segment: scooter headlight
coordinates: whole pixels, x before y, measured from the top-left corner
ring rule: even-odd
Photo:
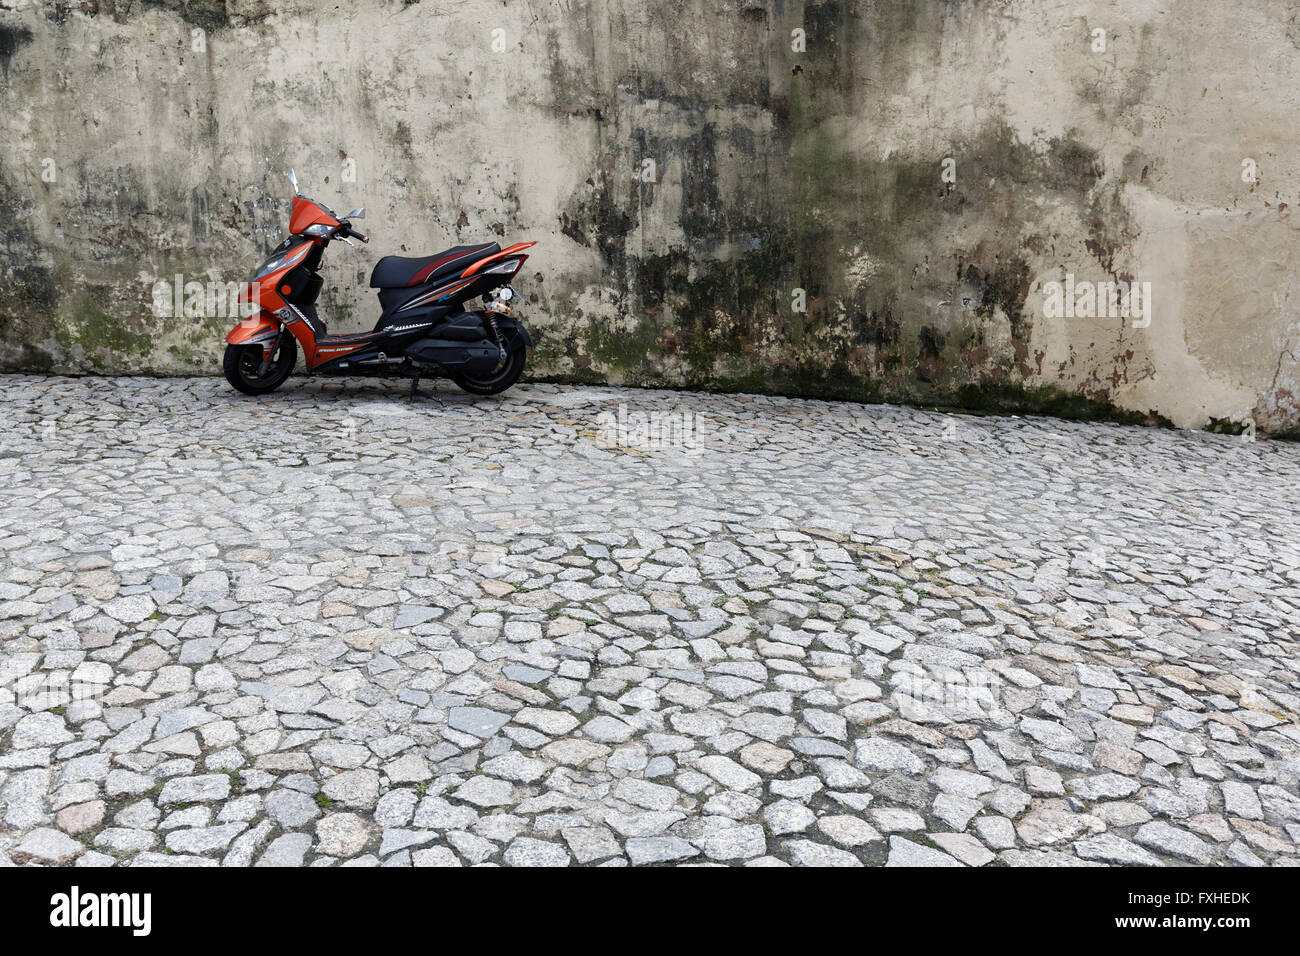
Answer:
[[[300,256],[303,250],[285,249],[278,247],[273,254],[255,269],[248,281],[252,282],[261,278],[295,260]]]

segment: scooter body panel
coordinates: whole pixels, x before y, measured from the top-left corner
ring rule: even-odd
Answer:
[[[273,314],[265,310],[260,310],[255,314],[242,321],[229,332],[226,338],[227,344],[238,345],[259,344],[274,338],[280,331],[280,322]]]
[[[473,375],[479,375],[489,373],[500,359],[500,350],[495,342],[485,338],[474,341],[463,341],[426,336],[406,347],[405,354],[420,365],[425,367],[451,369]]]

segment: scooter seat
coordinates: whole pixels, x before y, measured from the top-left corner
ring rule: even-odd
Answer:
[[[483,244],[454,247],[432,256],[422,257],[407,257],[387,256],[380,259],[376,265],[369,282],[370,287],[383,289],[416,286],[461,272],[479,259],[500,252],[500,247],[496,242]]]

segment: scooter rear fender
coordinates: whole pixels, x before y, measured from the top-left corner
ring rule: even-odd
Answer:
[[[521,340],[524,347],[531,349],[535,346],[530,334],[520,321],[510,317],[498,317],[497,322],[505,338],[509,340],[507,344],[508,351],[513,351],[520,346],[516,344]]]

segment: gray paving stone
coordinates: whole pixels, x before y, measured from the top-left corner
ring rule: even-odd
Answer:
[[[510,720],[510,715],[481,707],[452,707],[449,713],[448,725],[454,729],[483,738],[491,737]]]
[[[890,771],[895,770],[910,774],[919,774],[924,770],[925,764],[915,753],[908,748],[896,742],[877,737],[871,737],[857,741],[854,751],[854,765],[860,769],[870,771]]]
[[[1152,821],[1138,828],[1134,837],[1134,842],[1149,849],[1199,865],[1207,865],[1213,857],[1212,847],[1204,841],[1187,831],[1163,821]]]
[[[290,833],[278,837],[270,843],[255,865],[260,866],[287,867],[301,866],[307,853],[311,849],[313,841],[310,835],[303,833]]]
[[[563,827],[561,833],[574,857],[578,863],[588,863],[618,855],[622,852],[620,845],[612,832],[604,827]]]
[[[230,795],[230,778],[223,774],[209,774],[190,777],[179,777],[168,780],[164,783],[158,799],[160,804],[183,803],[223,800]]]
[[[678,861],[699,855],[700,851],[686,841],[675,837],[665,836],[661,837],[645,837],[629,839],[626,844],[626,852],[633,865],[640,865]]]
[[[31,830],[10,852],[11,857],[22,857],[60,866],[68,865],[87,849],[84,844],[53,828],[44,827]]]
[[[1093,860],[1124,866],[1162,866],[1160,859],[1132,842],[1110,833],[1106,833],[1078,841],[1074,846],[1076,854],[1082,859]]]
[[[548,867],[567,866],[572,860],[565,847],[559,844],[527,837],[519,837],[506,849],[503,858],[507,865],[522,867]]]
[[[329,856],[345,859],[355,856],[365,847],[371,837],[373,826],[367,819],[359,814],[349,812],[329,813],[316,823],[317,844],[316,851]]]
[[[939,850],[928,847],[897,836],[891,836],[889,842],[889,854],[885,867],[946,867],[963,866],[961,862],[952,856]]]
[[[808,840],[792,840],[786,842],[784,846],[795,866],[824,867],[858,867],[863,865],[857,857],[845,850]]]
[[[320,816],[321,809],[313,798],[297,791],[282,789],[273,791],[266,796],[263,804],[269,816],[282,826],[288,828],[297,828],[305,825]]]
[[[700,844],[705,854],[711,859],[725,861],[750,858],[762,855],[767,849],[766,837],[761,826],[756,824],[733,826],[717,830],[703,838]]]

